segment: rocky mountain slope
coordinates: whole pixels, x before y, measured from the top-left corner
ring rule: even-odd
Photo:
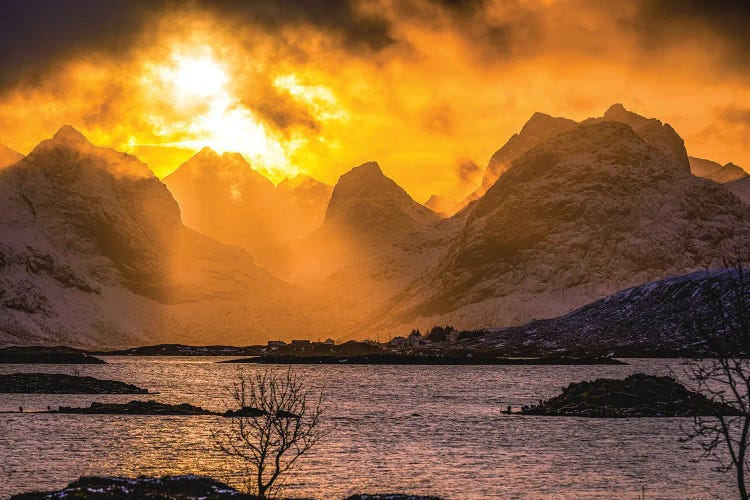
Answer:
[[[348,324],[353,324],[405,286],[433,261],[460,227],[461,219],[444,221],[436,214],[415,201],[400,187],[384,174],[377,163],[369,162],[354,168],[342,176],[334,188],[323,225],[304,238],[287,242],[262,257],[261,264],[276,275],[319,292],[336,312],[336,316]]]
[[[750,205],[750,177],[746,177],[739,180],[728,183],[726,185],[727,188],[741,199],[745,204]]]
[[[554,117],[543,113],[537,112],[529,119],[518,134],[514,134],[505,145],[493,154],[489,161],[484,173],[481,185],[470,195],[465,199],[462,205],[465,206],[469,203],[482,197],[497,180],[508,168],[512,162],[520,157],[534,147],[577,125],[575,121],[566,118]]]
[[[293,305],[295,291],[253,264],[251,256],[239,248],[226,246],[183,226],[178,206],[165,186],[135,157],[91,145],[78,131],[66,125],[52,139],[41,142],[26,158],[0,171],[0,343],[52,342],[79,345],[128,345],[135,341],[182,338],[194,340],[252,338],[253,328],[266,329],[273,324],[270,334],[282,334],[300,312]]]
[[[679,138],[670,127],[654,120],[633,120],[631,115],[621,114],[617,118],[631,120],[638,130],[619,122],[594,119],[569,130],[530,150],[513,164],[470,210],[464,228],[446,253],[391,304],[389,325],[428,327],[438,323],[470,328],[493,323],[497,325],[521,324],[535,318],[554,317],[622,288],[719,264],[722,256],[741,249],[746,260],[750,241],[750,210],[722,186],[690,174],[687,156]]]
[[[738,274],[736,270],[719,269],[711,271],[706,270],[636,286],[595,301],[563,316],[531,322],[522,326],[485,331],[465,343],[466,347],[492,348],[515,354],[549,353],[562,351],[574,354],[607,354],[613,352],[619,355],[674,353],[694,354],[700,351],[706,330],[717,332],[725,331],[729,324],[723,317],[732,317],[732,305],[736,298]]]
[[[384,253],[390,253],[393,248],[413,247],[415,242],[431,238],[428,230],[441,221],[439,216],[415,201],[391,179],[385,176],[377,163],[369,162],[354,168],[340,177],[334,189],[326,211],[323,225],[305,237],[285,243],[262,257],[262,263],[275,274],[295,282],[316,281],[323,280],[337,270]]]
[[[710,160],[692,157],[689,157],[690,167],[691,171],[694,175],[712,180],[719,183],[729,183],[744,178],[748,176],[744,169],[732,163],[728,163],[724,165],[718,163]]]
[[[0,143],[0,168],[9,165],[18,161],[22,159],[23,155],[8,147]]]

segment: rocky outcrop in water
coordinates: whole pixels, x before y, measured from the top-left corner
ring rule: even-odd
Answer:
[[[119,381],[98,379],[93,377],[83,376],[85,377],[62,374],[36,373],[14,373],[16,374],[0,375],[0,393],[57,394],[147,394],[148,390]]]
[[[0,349],[0,364],[105,364],[105,361],[78,350],[64,347],[51,347],[31,346],[29,347],[9,347]]]
[[[158,344],[158,345],[138,347],[120,350],[95,352],[97,354],[111,356],[246,356],[259,355],[264,346],[257,345],[241,347],[217,345],[213,346],[195,346],[180,344]]]
[[[71,483],[64,489],[53,492],[42,492],[26,493],[13,496],[12,500],[46,500],[68,498],[83,499],[99,499],[140,500],[146,498],[157,499],[204,499],[208,500],[229,499],[251,499],[256,497],[239,492],[224,483],[207,477],[190,475],[166,476],[158,478],[148,477],[140,477],[135,479],[115,477],[83,477]]]
[[[711,401],[703,395],[689,390],[673,378],[639,374],[634,374],[623,380],[599,378],[591,382],[587,381],[570,384],[560,395],[543,402],[537,406],[525,409],[521,412],[526,415],[561,416],[608,418],[647,417],[677,417],[721,415],[736,415],[740,412],[728,405],[722,405]]]
[[[258,497],[252,495],[244,494],[224,483],[208,477],[193,475],[179,475],[175,476],[127,478],[117,477],[100,477],[94,476],[82,477],[61,490],[50,492],[36,492],[14,495],[10,500],[47,500],[73,498],[82,500],[97,499],[138,500],[146,499],[177,500],[222,500],[226,499],[251,500]],[[440,500],[440,497],[403,494],[372,494],[362,493],[347,497],[346,500]],[[294,500],[292,497],[285,500]]]
[[[134,401],[126,403],[106,403],[92,402],[89,407],[68,407],[62,406],[57,410],[51,410],[50,413],[76,414],[113,414],[136,415],[170,415],[187,416],[218,415],[218,413],[185,403],[174,405],[151,400],[147,401]]]
[[[483,353],[479,351],[465,351],[463,352],[447,352],[439,354],[420,352],[409,354],[386,353],[352,356],[290,356],[270,355],[225,361],[225,363],[293,364],[343,364],[366,365],[619,365],[624,363],[608,357],[588,358],[556,357],[532,358],[514,358],[500,357],[491,353]]]

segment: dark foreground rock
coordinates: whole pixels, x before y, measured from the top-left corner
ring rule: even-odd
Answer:
[[[648,417],[676,417],[721,415],[738,415],[738,411],[730,406],[711,402],[703,395],[689,390],[671,377],[662,377],[640,374],[634,374],[623,380],[613,379],[600,379],[570,384],[560,395],[543,402],[539,405],[521,410],[524,415],[594,417],[601,418]]]
[[[147,394],[148,390],[133,385],[118,381],[101,379],[85,376],[85,377],[62,374],[36,373],[14,373],[16,374],[0,375],[0,393],[64,394]]]
[[[69,498],[82,499],[120,499],[124,500],[155,499],[252,499],[257,497],[241,493],[235,489],[223,483],[207,477],[188,475],[182,476],[166,476],[159,478],[140,477],[136,479],[108,477],[83,477],[72,483],[62,490],[54,492],[38,492],[21,494],[11,497],[14,500],[45,500]]]
[[[467,353],[438,355],[428,354],[407,354],[387,353],[356,356],[287,356],[271,355],[222,361],[222,363],[296,364],[350,364],[373,365],[620,365],[626,363],[607,357],[589,358],[556,357],[534,358],[509,358],[475,352]]]
[[[224,483],[204,476],[188,475],[166,476],[158,478],[148,477],[140,477],[135,479],[114,477],[83,477],[71,483],[64,489],[52,492],[40,492],[24,493],[12,496],[10,500],[54,500],[70,498],[83,500],[90,499],[110,499],[125,500],[158,499],[163,500],[178,499],[182,500],[195,499],[215,500],[224,499],[253,500],[258,497],[242,493]],[[345,500],[441,500],[437,497],[402,494],[358,494],[350,496]],[[288,497],[286,500],[295,500]]]
[[[404,494],[366,494],[357,494],[349,496],[344,500],[441,500],[440,497]]]
[[[0,364],[105,364],[104,361],[88,354],[83,351],[65,347],[55,347],[32,346],[28,347],[9,347],[0,349]]]
[[[186,416],[219,415],[218,413],[185,403],[177,405],[173,405],[152,400],[146,401],[134,401],[126,403],[104,403],[94,402],[88,407],[66,407],[62,406],[57,410],[51,410],[50,413],[76,414],[112,414],[135,415],[181,415]]]

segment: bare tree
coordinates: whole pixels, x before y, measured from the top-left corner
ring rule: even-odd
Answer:
[[[238,371],[236,380],[231,389],[232,401],[239,405],[239,410],[228,413],[227,424],[215,429],[212,436],[217,449],[240,462],[247,490],[263,499],[278,492],[281,485],[281,476],[291,469],[303,455],[319,442],[324,435],[320,425],[323,391],[315,392],[307,388],[298,374],[294,373],[291,367],[284,371],[267,368],[252,374],[242,370]]]
[[[708,287],[708,308],[696,321],[696,340],[703,344],[702,357],[688,363],[688,375],[695,384],[697,390],[716,403],[714,415],[695,417],[691,428],[684,430],[683,441],[698,441],[702,449],[701,458],[714,460],[717,464],[716,469],[724,472],[735,471],[738,492],[741,499],[748,500],[748,489],[747,478],[750,467],[747,448],[750,444],[750,335],[750,282],[740,261],[726,261],[728,286],[722,286],[721,282]]]

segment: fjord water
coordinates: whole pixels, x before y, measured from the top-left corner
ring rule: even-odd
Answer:
[[[289,479],[284,495],[329,499],[357,492],[405,491],[456,498],[638,498],[644,491],[646,498],[732,498],[732,475],[712,471],[712,463],[693,461],[700,455],[695,445],[686,449],[679,441],[682,426],[689,426],[690,418],[598,419],[507,416],[499,412],[508,405],[519,406],[555,395],[569,383],[601,377],[623,377],[636,372],[680,375],[683,371],[678,360],[627,360],[627,366],[297,366],[310,386],[325,387],[327,438],[303,460],[298,475]],[[0,414],[0,499],[21,491],[58,489],[81,475],[154,475],[192,473],[209,475],[237,485],[238,477],[231,464],[212,448],[210,433],[223,419],[213,417],[23,414]],[[43,372],[73,373],[120,380],[160,392],[155,395],[0,395],[0,411],[39,410],[60,405],[87,406],[93,401],[125,402],[134,399],[154,399],[171,403],[185,402],[220,411],[233,406],[226,393],[239,365],[217,364],[218,357],[106,357],[107,365],[0,365],[0,373]],[[241,365],[248,370],[259,369],[254,365]]]

